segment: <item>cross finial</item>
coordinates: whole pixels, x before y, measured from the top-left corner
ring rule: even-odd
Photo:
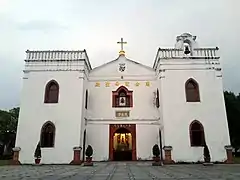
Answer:
[[[117,42],[117,44],[121,44],[121,49],[119,53],[121,54],[119,55],[123,54],[124,56],[125,52],[123,49],[123,44],[127,44],[127,42],[124,42],[122,37],[120,42]]]

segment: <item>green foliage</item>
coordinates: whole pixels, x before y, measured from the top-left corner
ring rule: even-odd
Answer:
[[[224,93],[225,103],[227,115],[229,129],[231,141],[231,145],[235,148],[237,149],[240,148],[240,130],[239,132],[240,126],[240,94],[236,95],[232,92],[225,91]]]
[[[156,144],[155,144],[152,149],[152,152],[155,157],[159,157],[160,153],[160,150],[158,145]]]
[[[17,124],[19,113],[19,109],[20,111],[19,106],[18,108],[14,108],[8,111],[6,111],[0,110],[0,133],[3,134],[7,132],[12,132],[16,133],[17,128]]]
[[[91,146],[89,144],[86,150],[86,153],[85,153],[87,157],[91,157],[93,154],[93,150]]]
[[[16,134],[18,117],[20,108],[18,107],[16,108],[14,108],[8,111],[0,110],[0,143],[4,144],[3,145],[0,149],[0,157],[2,154],[7,155],[13,154],[12,153],[12,148],[14,147],[15,143]],[[4,152],[3,151],[3,147],[6,146],[6,148]]]
[[[240,157],[234,157],[233,160],[235,164],[240,164]]]
[[[37,145],[37,146],[35,150],[34,157],[37,158],[41,158],[41,150],[40,141]]]
[[[0,166],[3,166],[10,165],[10,160],[0,160]]]

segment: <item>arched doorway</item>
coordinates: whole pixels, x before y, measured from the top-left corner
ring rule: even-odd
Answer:
[[[129,131],[125,128],[120,128],[114,133],[113,140],[113,150],[114,148],[113,156],[113,160],[118,161],[128,161],[132,160],[132,136],[130,131]]]
[[[109,148],[109,154],[110,160],[115,161],[127,161],[136,160],[136,125],[134,124],[124,124],[122,125],[110,125],[110,129]]]

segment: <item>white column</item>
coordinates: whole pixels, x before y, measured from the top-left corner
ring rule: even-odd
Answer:
[[[68,60],[68,54],[69,54],[66,50],[65,55],[65,59]]]
[[[213,56],[216,57],[216,50],[213,50]]]
[[[45,50],[44,55],[44,60],[47,60],[47,52]]]
[[[49,61],[50,57],[50,51],[48,51],[47,54],[48,54],[47,58]]]
[[[65,50],[62,54],[62,59],[64,59],[65,61],[66,57],[66,52]]]
[[[207,51],[207,57],[210,57],[210,50],[209,49],[205,50]]]
[[[31,53],[27,52],[26,55],[26,60],[29,60],[29,54]]]
[[[46,60],[50,59],[49,58],[49,53],[50,52],[46,51]]]
[[[35,52],[32,52],[32,60],[36,59],[35,58]]]
[[[68,60],[72,59],[71,58],[72,53],[70,52],[68,52]]]
[[[57,57],[59,61],[61,58],[61,52],[60,50],[57,54]]]
[[[69,60],[71,55],[71,53],[69,52],[67,52],[67,60]]]
[[[61,52],[60,55],[61,60],[64,59],[64,52]]]
[[[199,55],[199,50],[196,50],[197,54],[198,57]]]
[[[213,50],[211,48],[210,52],[210,56],[212,59],[213,55]]]
[[[161,49],[160,51],[160,55],[159,53],[160,58],[163,58],[163,53]]]

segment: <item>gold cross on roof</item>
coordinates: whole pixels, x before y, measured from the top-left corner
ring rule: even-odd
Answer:
[[[119,53],[121,54],[125,54],[125,51],[123,49],[123,44],[127,44],[127,42],[124,42],[122,37],[120,42],[117,42],[117,44],[121,44],[121,49]]]

